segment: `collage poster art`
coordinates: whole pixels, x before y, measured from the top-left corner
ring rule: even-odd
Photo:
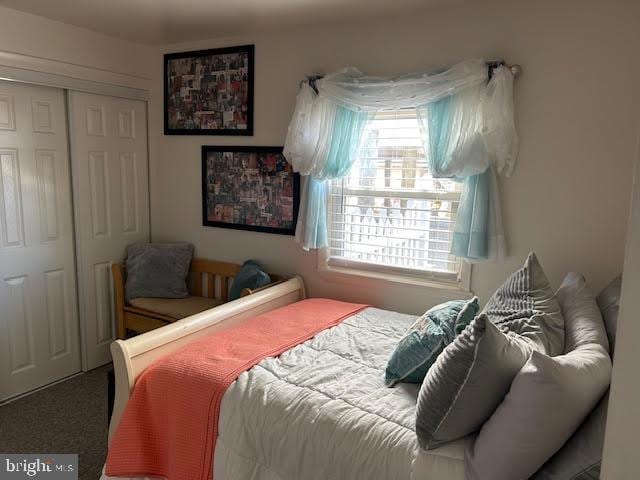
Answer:
[[[294,173],[291,167],[282,154],[282,148],[275,147],[220,147],[204,147],[203,152],[203,223],[206,225],[294,235],[299,199],[299,175]]]

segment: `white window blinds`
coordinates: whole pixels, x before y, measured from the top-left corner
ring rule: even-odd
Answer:
[[[433,179],[430,173],[415,109],[379,112],[366,128],[358,157],[349,175],[331,183],[329,198],[329,260],[330,265],[350,266],[383,271],[394,270],[454,281],[460,272],[460,260],[449,254],[455,217],[460,197],[460,184],[448,179]]]

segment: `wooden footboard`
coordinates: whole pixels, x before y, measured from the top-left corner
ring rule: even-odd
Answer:
[[[301,300],[306,297],[304,286],[301,277],[295,277],[289,280],[250,295],[184,319],[163,327],[126,340],[117,340],[111,344],[111,352],[114,366],[116,387],[114,407],[109,429],[109,441],[111,440],[136,381],[142,372],[153,362],[195,340],[238,324],[249,318]]]

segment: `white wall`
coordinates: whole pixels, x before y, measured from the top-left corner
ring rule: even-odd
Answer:
[[[638,338],[640,338],[640,324],[637,313],[640,308],[640,153],[639,160],[635,170],[635,181],[626,250],[626,258],[624,266],[624,279],[617,331],[613,373],[601,478],[605,480],[634,480],[638,478],[637,455],[637,436],[640,429],[640,384],[638,380]]]
[[[81,28],[3,7],[0,7],[0,51],[20,54],[115,72],[149,78],[157,61],[150,47],[113,38]]]
[[[597,290],[622,270],[636,127],[637,81],[640,76],[635,58],[640,44],[637,26],[639,8],[627,2],[572,1],[496,2],[485,8],[478,6],[438,10],[430,14],[367,25],[325,27],[167,46],[164,52],[216,47],[252,42],[256,44],[255,101],[255,137],[193,137],[165,136],[157,129],[158,155],[153,166],[152,233],[154,240],[187,240],[194,243],[199,256],[235,261],[254,257],[275,271],[302,274],[311,294],[351,299],[409,312],[419,312],[443,297],[423,288],[321,275],[315,270],[316,254],[304,252],[288,237],[201,226],[200,151],[201,144],[282,145],[300,80],[310,72],[327,72],[349,64],[373,74],[396,74],[445,65],[471,57],[500,58],[523,65],[523,74],[516,84],[517,122],[521,138],[521,152],[515,176],[503,183],[503,207],[511,254],[507,261],[474,266],[472,289],[484,300],[532,249],[537,252],[554,285],[569,269],[584,272]],[[161,87],[161,56],[156,61],[159,94]],[[151,116],[161,117],[161,102],[155,102]]]

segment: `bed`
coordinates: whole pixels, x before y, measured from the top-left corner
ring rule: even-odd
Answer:
[[[402,384],[394,388],[385,387],[383,381],[386,362],[396,343],[416,317],[367,307],[276,358],[267,358],[239,376],[222,397],[212,473],[215,480],[360,479],[426,479],[450,480],[465,479],[463,453],[472,438],[468,437],[427,452],[419,448],[415,433],[415,407],[418,385]],[[282,284],[129,340],[113,342],[112,349],[116,374],[116,397],[110,432],[112,437],[137,378],[153,361],[197,339],[241,323],[248,318],[305,299],[302,279],[294,278]]]

